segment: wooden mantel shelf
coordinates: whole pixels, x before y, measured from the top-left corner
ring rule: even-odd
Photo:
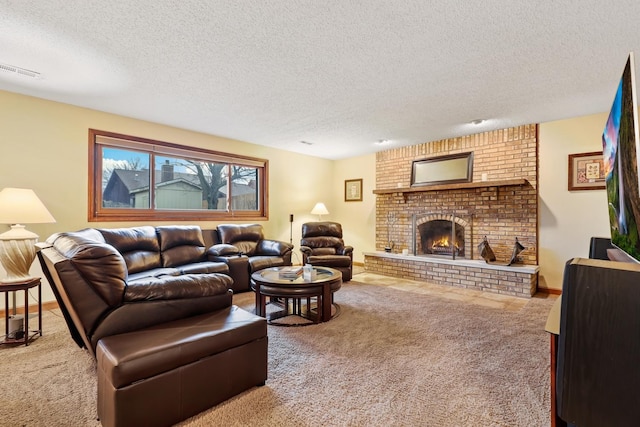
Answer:
[[[509,179],[511,180],[489,181],[471,182],[457,183],[420,186],[405,188],[377,189],[373,190],[373,194],[385,194],[400,193],[406,196],[407,193],[424,192],[428,192],[444,190],[473,189],[473,188],[494,187],[502,187],[526,185],[529,182],[525,179]]]

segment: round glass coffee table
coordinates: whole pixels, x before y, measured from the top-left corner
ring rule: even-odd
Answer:
[[[333,294],[341,288],[342,282],[342,275],[340,271],[326,267],[313,267],[315,275],[307,281],[302,274],[296,277],[291,278],[283,276],[283,272],[292,268],[290,267],[273,267],[254,272],[251,277],[251,287],[255,294],[255,300],[256,314],[266,318],[269,324],[284,326],[302,326],[312,324],[308,322],[300,323],[279,322],[276,320],[293,315],[298,316],[316,323],[326,322],[339,315],[340,311],[339,305],[333,302]],[[270,300],[269,303],[278,306],[280,310],[267,313],[267,296]]]

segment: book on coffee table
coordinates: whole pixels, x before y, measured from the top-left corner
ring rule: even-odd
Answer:
[[[298,277],[302,274],[303,269],[302,266],[293,266],[289,267],[282,267],[279,271],[279,275],[281,278],[294,279]]]

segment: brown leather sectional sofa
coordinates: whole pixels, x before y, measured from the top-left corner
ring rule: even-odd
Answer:
[[[222,242],[217,230],[202,231],[198,226],[148,226],[114,229],[91,229],[51,235],[38,253],[43,270],[53,290],[75,342],[88,350],[98,363],[98,412],[103,426],[150,425],[172,425],[251,387],[265,383],[267,372],[267,331],[265,319],[231,305],[233,290],[249,289],[249,275],[257,266],[290,265],[292,245],[265,240],[260,225],[234,226],[229,228],[245,240],[233,240],[239,247]]]
[[[291,265],[291,244],[265,239],[259,224],[218,226],[225,231],[219,235],[217,230],[202,230],[197,226],[147,226],[113,229],[86,229],[79,231],[54,234],[48,238],[39,254],[43,269],[52,287],[74,339],[79,346],[86,347],[95,357],[95,347],[102,337],[132,331],[168,321],[216,310],[231,304],[231,293],[226,291],[242,292],[250,289],[250,275],[255,269],[278,265]],[[226,240],[239,245],[232,247]]]

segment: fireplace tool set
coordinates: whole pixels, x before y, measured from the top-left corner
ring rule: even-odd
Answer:
[[[384,248],[385,252],[391,252],[394,246],[394,242],[391,239],[391,230],[397,221],[397,218],[395,214],[396,213],[390,212],[387,215],[387,244]]]

